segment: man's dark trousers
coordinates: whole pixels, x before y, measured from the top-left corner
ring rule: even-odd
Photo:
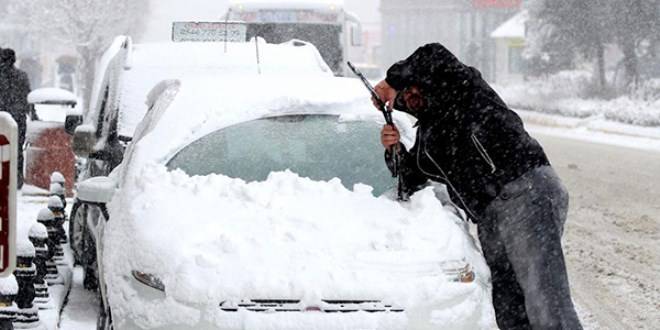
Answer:
[[[530,171],[518,179],[504,186],[501,193],[485,210],[485,220],[478,227],[479,237],[486,260],[491,270],[493,290],[493,301],[496,313],[498,326],[503,330],[510,329],[582,329],[571,299],[561,243],[561,238],[568,207],[568,194],[554,170],[549,166],[543,166]]]

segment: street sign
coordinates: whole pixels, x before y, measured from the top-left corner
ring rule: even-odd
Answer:
[[[175,42],[222,42],[226,41],[231,42],[245,42],[247,37],[247,27],[244,23],[230,22],[174,22],[172,28],[172,40]]]
[[[16,165],[17,159],[17,145],[18,141],[17,126],[12,117],[7,112],[0,112],[0,277],[4,277],[12,274],[15,267],[16,259],[15,252],[16,240],[16,199],[17,169]]]

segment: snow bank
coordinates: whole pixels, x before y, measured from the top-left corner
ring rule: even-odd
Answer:
[[[239,301],[243,299],[301,299],[304,303],[317,304],[323,299],[376,299],[393,303],[410,311],[397,322],[380,328],[410,328],[410,322],[458,329],[488,327],[492,318],[489,291],[484,288],[489,274],[484,261],[470,240],[461,220],[444,210],[430,188],[413,195],[411,203],[401,204],[385,197],[375,198],[368,186],[356,185],[351,192],[336,179],[326,182],[313,181],[289,172],[272,173],[266,181],[249,183],[219,175],[190,177],[180,171],[169,172],[162,166],[146,166],[129,179],[110,205],[112,221],[108,222],[104,260],[115,319],[134,318],[144,327],[156,327],[168,324],[180,324],[190,327],[200,322],[209,322],[220,328],[232,327],[237,318],[257,322],[257,329],[269,329],[257,313],[219,314],[218,304],[224,300]],[[443,261],[464,259],[474,266],[478,281],[468,284],[451,282],[443,274]],[[155,274],[166,287],[162,299],[150,299],[139,293],[150,289],[129,278],[132,270]],[[340,317],[318,316],[331,321],[350,320]],[[342,328],[341,323],[332,323],[330,328]],[[189,306],[202,306],[200,310]]]
[[[591,73],[584,71],[565,71],[544,79],[535,79],[518,84],[501,86],[495,86],[496,90],[509,106],[517,109],[538,111],[553,114],[583,118],[594,116],[600,116],[613,121],[644,126],[660,126],[660,98],[632,98],[628,96],[623,96],[610,100],[586,99],[581,95],[585,87],[590,83]]]

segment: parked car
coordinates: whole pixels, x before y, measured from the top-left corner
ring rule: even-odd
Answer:
[[[428,187],[413,195],[410,202],[395,201],[394,180],[385,166],[379,136],[383,117],[371,106],[359,81],[347,78],[276,76],[238,77],[200,76],[164,81],[150,93],[149,111],[137,128],[122,163],[108,177],[98,177],[79,183],[78,205],[96,209],[105,219],[89,229],[96,240],[100,285],[105,310],[99,324],[105,329],[473,329],[492,326],[493,313],[490,300],[489,272],[462,219],[441,202],[447,192],[437,187]],[[410,147],[416,132],[406,116],[397,112],[394,117],[404,143]]]
[[[77,98],[73,93],[59,88],[42,88],[32,91],[28,96],[28,100],[34,110],[29,121],[26,137],[25,160],[25,183],[47,190],[49,189],[51,174],[56,171],[62,173],[66,180],[65,186],[67,195],[72,196],[75,177],[75,157],[71,148],[71,137],[65,130],[65,120],[68,114],[76,113]]]
[[[72,115],[67,118],[69,122],[83,125],[71,127],[74,138],[73,148],[81,162],[79,180],[100,176],[107,176],[122,161],[125,149],[132,139],[136,127],[149,108],[145,102],[149,92],[156,84],[166,79],[174,79],[202,74],[211,74],[236,80],[255,75],[294,74],[301,76],[332,76],[332,71],[322,59],[317,49],[311,44],[296,40],[280,44],[266,44],[263,40],[247,42],[184,42],[133,44],[129,37],[117,37],[99,61],[89,108],[81,115]],[[70,222],[71,246],[76,262],[85,268],[85,287],[96,290],[96,258],[93,237],[86,228],[95,228],[102,215],[94,211],[89,215],[84,207]],[[258,46],[259,59],[255,54]]]

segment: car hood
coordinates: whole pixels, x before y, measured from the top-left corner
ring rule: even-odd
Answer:
[[[221,301],[248,299],[298,299],[311,303],[327,300],[375,299],[394,302],[404,307],[447,300],[475,289],[476,284],[458,284],[450,282],[443,274],[444,261],[465,260],[473,266],[479,277],[488,276],[485,264],[458,218],[445,210],[430,188],[413,195],[410,202],[400,203],[385,197],[374,197],[369,186],[357,185],[349,191],[336,179],[326,182],[313,181],[290,172],[272,173],[266,181],[249,183],[219,175],[191,177],[180,171],[168,171],[162,166],[149,166],[127,179],[110,206],[110,217],[104,241],[104,262],[111,298],[121,301],[120,305],[129,307],[137,292],[129,285],[116,285],[128,281],[133,270],[156,275],[164,285],[167,298],[186,305],[208,304],[217,306]]]

